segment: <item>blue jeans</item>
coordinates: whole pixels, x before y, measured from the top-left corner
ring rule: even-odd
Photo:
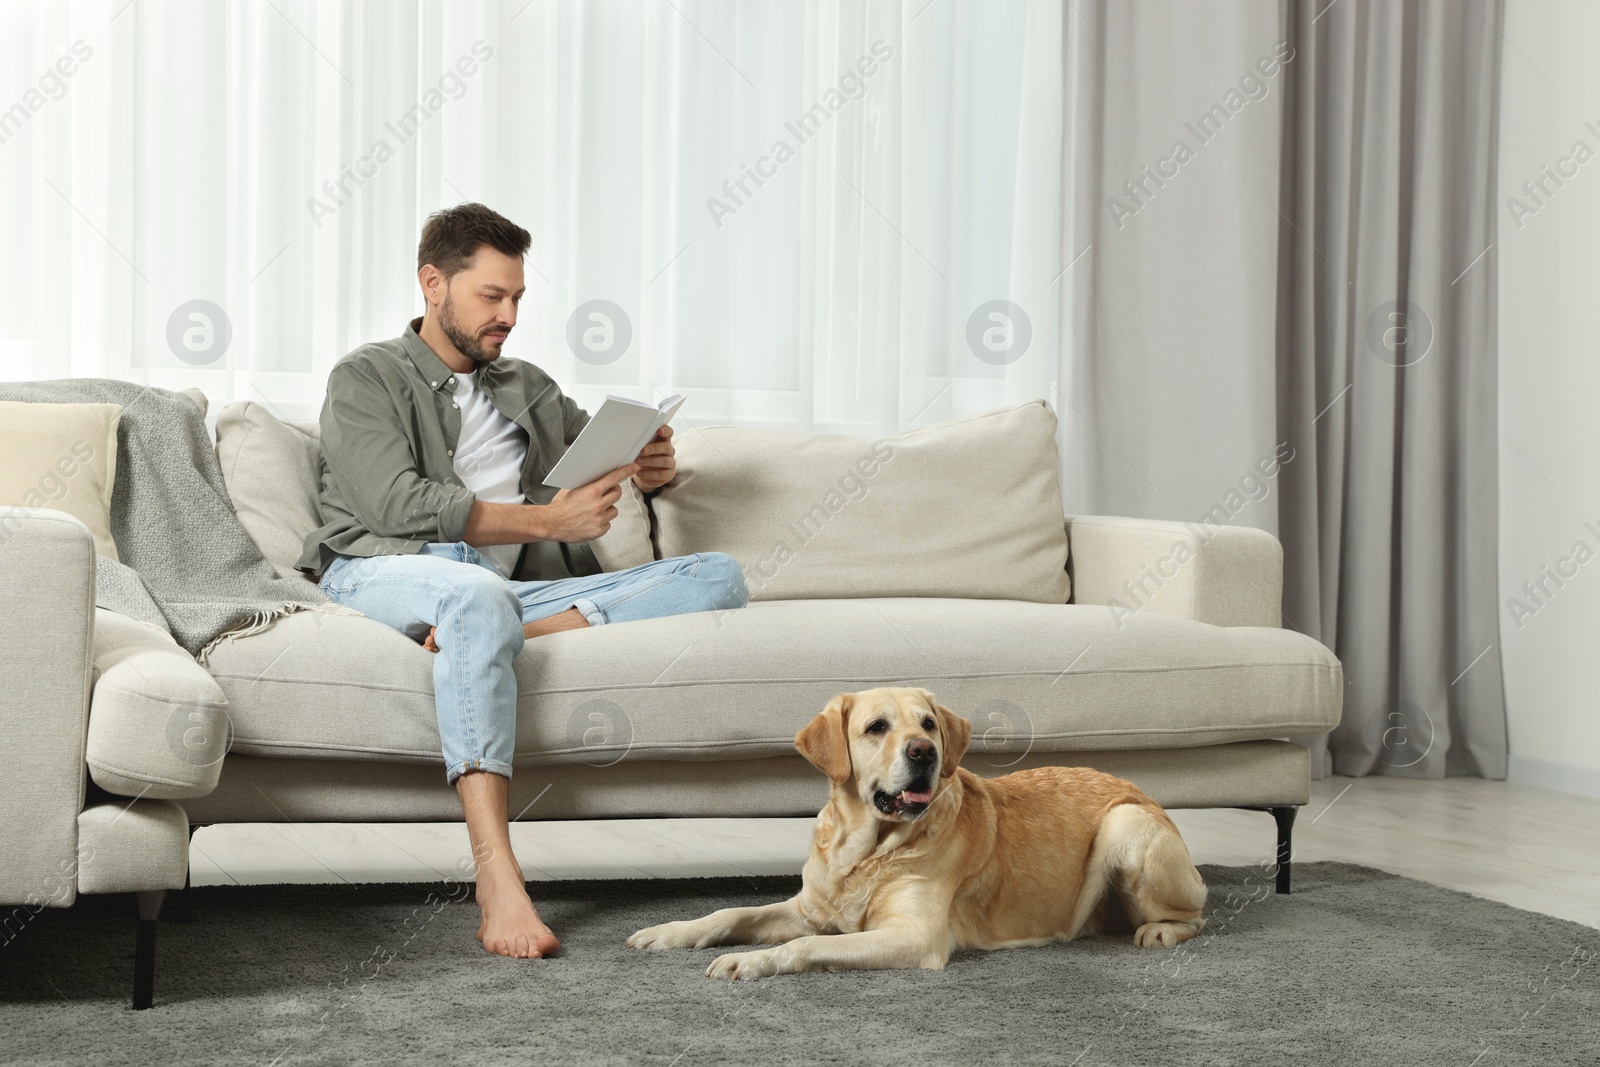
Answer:
[[[592,626],[745,606],[749,596],[738,561],[723,552],[702,553],[656,561],[621,571],[553,581],[509,581],[465,541],[426,544],[417,555],[337,556],[318,583],[329,597],[422,642],[432,627],[437,627],[434,678],[436,712],[449,783],[466,770],[485,770],[511,777],[515,737],[517,688],[512,662],[524,645],[523,625],[575,607]]]

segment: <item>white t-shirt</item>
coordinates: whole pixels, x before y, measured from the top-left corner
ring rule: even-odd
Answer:
[[[478,500],[491,503],[522,504],[528,503],[520,488],[520,474],[526,459],[529,438],[526,431],[498,411],[480,386],[477,371],[469,374],[455,373],[456,386],[453,395],[460,412],[460,434],[453,458],[454,469],[466,487],[474,491]],[[507,578],[511,577],[523,548],[520,544],[474,547]]]

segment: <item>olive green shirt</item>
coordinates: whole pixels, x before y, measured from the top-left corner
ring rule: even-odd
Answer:
[[[460,411],[453,398],[457,376],[417,334],[423,320],[417,317],[396,339],[362,346],[343,357],[331,370],[320,418],[321,447],[319,507],[323,525],[308,535],[297,569],[320,575],[337,555],[362,556],[416,553],[426,544],[462,542],[475,494],[460,481],[452,458],[460,436]],[[542,485],[543,479],[590,418],[539,367],[503,355],[480,370],[481,388],[498,410],[528,434],[529,443],[519,488],[530,503],[546,504],[558,490]],[[531,542],[525,546],[513,575],[514,580],[548,580],[598,573],[601,569],[588,543]]]

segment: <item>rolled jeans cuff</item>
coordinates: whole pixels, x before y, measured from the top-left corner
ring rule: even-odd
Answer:
[[[453,785],[462,774],[471,770],[477,770],[488,771],[502,776],[508,779],[512,778],[512,764],[486,759],[466,759],[447,767],[447,783]]]
[[[593,601],[586,598],[574,600],[572,606],[581,613],[591,627],[605,625],[608,621],[603,612]]]

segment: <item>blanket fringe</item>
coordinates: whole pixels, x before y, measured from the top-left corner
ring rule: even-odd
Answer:
[[[223,642],[253,635],[265,629],[279,618],[298,611],[311,611],[330,614],[366,617],[363,612],[335,603],[284,602],[269,608],[258,610],[236,627],[220,633],[203,647],[195,657],[200,666],[207,667],[210,653]]]

